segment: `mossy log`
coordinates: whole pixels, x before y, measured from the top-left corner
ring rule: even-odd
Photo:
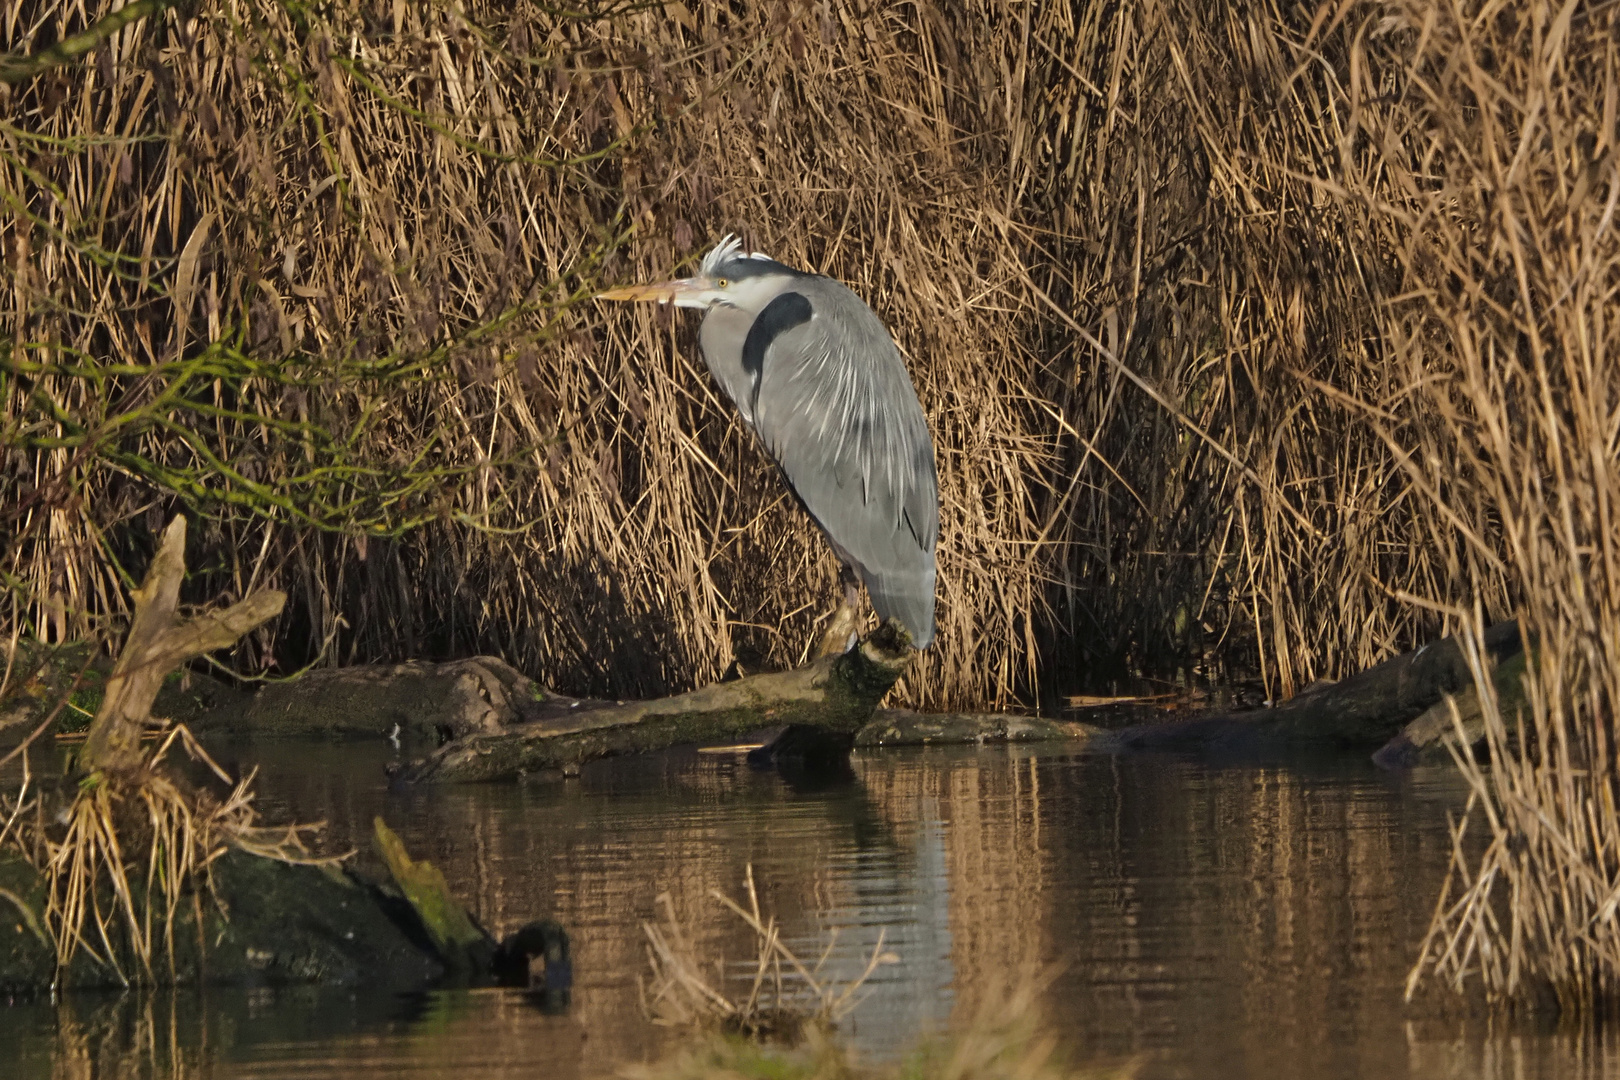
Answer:
[[[497,943],[452,896],[439,870],[427,861],[411,861],[397,837],[378,820],[377,846],[392,879],[378,883],[335,863],[289,863],[231,848],[210,865],[211,894],[178,906],[169,935],[174,963],[153,964],[152,979],[167,985],[257,985],[320,984],[405,990],[443,983],[529,987],[559,1002],[569,989],[572,973],[568,936],[549,919],[531,923]],[[46,903],[46,882],[14,849],[0,849],[0,996],[37,996],[52,990],[110,988],[124,985],[117,971],[139,971],[139,960],[125,949],[117,955],[118,968],[99,962],[86,950],[79,950],[66,970],[57,969],[56,951],[39,919]],[[544,960],[544,981],[530,986],[530,960]],[[129,882],[139,901],[145,883],[137,874]],[[116,902],[109,892],[100,898],[106,908]]]
[[[1379,747],[1402,731],[1403,727],[1451,694],[1460,694],[1473,685],[1473,676],[1461,648],[1455,640],[1448,637],[1331,684],[1308,691],[1269,709],[1215,715],[1175,722],[1143,724],[1113,732],[1095,741],[1097,749],[1120,751],[1146,750],[1250,752],[1267,749],[1314,749],[1337,750]],[[1486,630],[1485,645],[1490,662],[1501,663],[1521,651],[1517,623],[1507,622]]]
[[[568,770],[595,758],[654,751],[681,744],[718,742],[772,726],[803,726],[852,739],[872,718],[880,700],[908,668],[915,654],[904,631],[891,621],[844,654],[789,671],[752,676],[663,699],[580,707],[566,716],[528,722],[497,733],[472,735],[450,742],[431,755],[398,770],[398,778],[413,782],[452,782],[508,780],[542,770]]]
[[[214,894],[178,906],[167,933],[173,954],[152,966],[151,979],[170,985],[315,983],[407,989],[438,979],[446,969],[398,917],[404,907],[369,882],[334,866],[284,863],[232,849],[219,856],[209,868]],[[87,950],[78,950],[65,970],[58,970],[55,946],[36,927],[46,902],[46,886],[39,874],[12,850],[0,851],[0,995],[39,996],[50,990],[112,988],[125,985],[121,974],[141,971],[140,961],[115,937],[117,968],[99,961]],[[145,882],[135,875],[129,884],[140,902]],[[112,895],[101,898],[111,907]]]

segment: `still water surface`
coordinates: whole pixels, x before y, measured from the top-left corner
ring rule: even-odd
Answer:
[[[74,999],[60,1005],[0,1008],[0,1075],[23,1078],[137,1075],[165,1078],[310,1077],[595,1077],[658,1055],[672,1037],[643,1019],[636,980],[647,971],[642,921],[657,917],[656,897],[667,891],[706,953],[744,958],[749,940],[708,893],[737,895],[751,863],[764,904],[800,954],[817,956],[836,932],[828,967],[838,974],[858,973],[879,939],[901,958],[869,982],[870,996],[843,1026],[849,1041],[870,1058],[892,1058],[920,1035],[960,1024],[1023,969],[1061,970],[1042,997],[1046,1020],[1076,1065],[1136,1060],[1142,1077],[1620,1077],[1620,1056],[1601,1039],[1556,1032],[1490,1033],[1483,1021],[1411,1020],[1400,994],[1450,853],[1445,820],[1463,794],[1447,769],[1391,777],[1359,764],[1268,766],[1074,755],[1059,748],[898,751],[859,754],[850,777],[805,784],[753,770],[735,757],[681,753],[593,765],[578,779],[394,793],[382,779],[385,750],[356,745],[237,749],[239,763],[262,762],[261,803],[267,820],[325,818],[332,841],[365,848],[373,814],[383,814],[417,856],[430,857],[498,935],[538,916],[556,917],[573,933],[576,986],[566,1015],[544,1015],[514,991],[433,992],[412,996],[302,989]]]

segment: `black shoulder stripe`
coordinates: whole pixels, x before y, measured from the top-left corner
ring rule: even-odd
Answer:
[[[755,400],[752,404],[757,406],[757,395],[766,353],[769,347],[779,335],[810,320],[813,314],[811,303],[804,295],[796,292],[785,292],[773,299],[760,313],[749,330],[742,349],[742,366],[749,375]]]

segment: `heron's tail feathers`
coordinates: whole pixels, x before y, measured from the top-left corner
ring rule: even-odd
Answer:
[[[861,573],[874,609],[881,620],[896,619],[910,632],[914,646],[920,649],[927,647],[934,637],[935,583],[936,575],[931,566],[925,575],[892,576]]]

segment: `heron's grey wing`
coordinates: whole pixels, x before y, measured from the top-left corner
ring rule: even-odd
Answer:
[[[880,618],[897,618],[909,630],[917,647],[927,646],[933,635],[935,573],[934,552],[938,528],[937,482],[931,437],[902,357],[880,321],[855,294],[827,278],[801,280],[762,311],[744,347],[743,362],[754,382],[749,411],[755,429],[805,506],[863,580]]]

